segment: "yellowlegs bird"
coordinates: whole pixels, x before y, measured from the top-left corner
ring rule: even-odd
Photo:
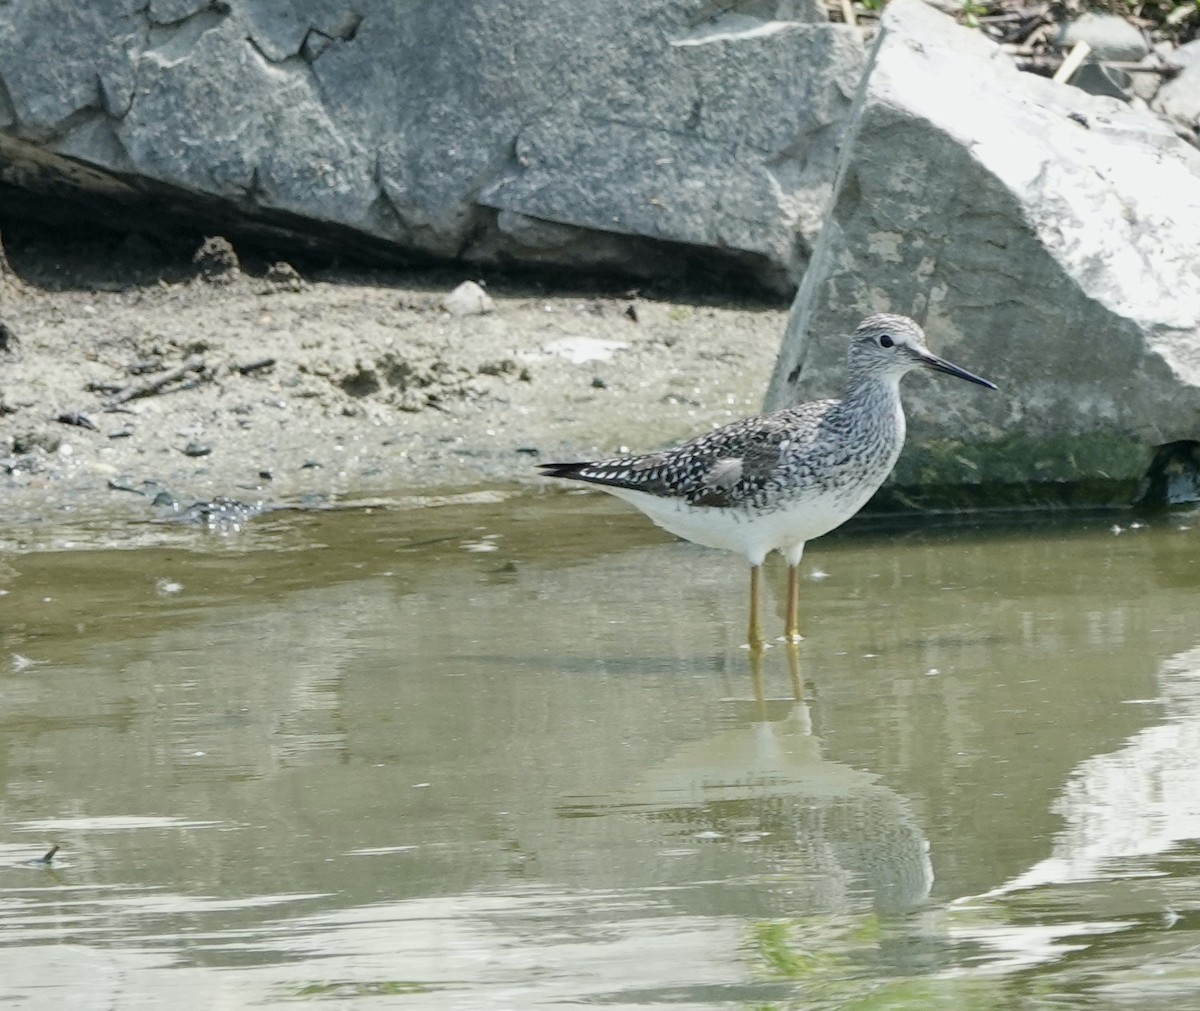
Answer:
[[[585,462],[541,464],[543,475],[586,482],[630,502],[661,527],[691,542],[743,553],[750,563],[749,645],[756,648],[763,642],[758,618],[759,570],[767,554],[777,549],[788,562],[785,639],[799,641],[797,578],[805,543],[836,528],[857,513],[889,475],[903,447],[906,425],[899,389],[900,380],[910,371],[927,367],[996,390],[995,385],[929,352],[921,326],[903,315],[879,314],[866,318],[856,330],[849,345],[847,394],[841,399],[818,400],[731,423],[662,452]]]

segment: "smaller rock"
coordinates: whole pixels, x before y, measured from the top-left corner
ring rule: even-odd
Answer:
[[[231,243],[222,236],[213,236],[206,239],[193,256],[193,262],[198,268],[202,279],[209,283],[220,284],[232,283],[240,274],[240,264],[236,253]]]
[[[1133,80],[1130,74],[1118,68],[1111,67],[1101,63],[1085,63],[1071,79],[1070,84],[1094,96],[1109,97],[1128,102],[1133,93]]]
[[[270,290],[275,291],[301,292],[306,284],[298,271],[290,264],[284,261],[280,261],[271,265],[266,272],[265,279]]]
[[[1180,74],[1160,87],[1152,104],[1153,110],[1162,115],[1188,134],[1188,139],[1195,143],[1200,135],[1200,59],[1194,62],[1181,61],[1185,68]],[[1190,43],[1178,50],[1176,54],[1182,54],[1196,43]]]
[[[9,458],[14,466],[6,468],[9,474],[21,473],[31,475],[43,473],[46,469],[46,461],[45,454],[26,454],[22,456]]]
[[[1143,58],[1150,50],[1141,32],[1121,16],[1103,13],[1086,13],[1075,20],[1063,25],[1057,43],[1068,50],[1080,42],[1087,42],[1091,50],[1089,62],[1135,62]]]
[[[1164,77],[1161,72],[1164,62],[1164,56],[1158,52],[1153,52],[1139,62],[1139,66],[1146,68],[1146,72],[1133,73],[1129,75],[1131,79],[1131,89],[1133,96],[1148,103],[1153,100],[1164,81]]]
[[[92,431],[98,431],[97,426],[92,422],[90,418],[78,411],[67,411],[59,414],[55,420],[62,424],[83,428]]]
[[[56,453],[62,444],[62,437],[57,432],[47,431],[28,431],[14,436],[12,450],[16,455],[26,455],[39,448],[47,454]]]
[[[212,453],[212,448],[208,443],[190,442],[184,447],[183,452],[186,456],[195,458],[206,456]]]
[[[1194,67],[1200,70],[1200,38],[1197,38],[1178,47],[1167,55],[1168,62],[1183,67]]]
[[[479,284],[472,281],[464,281],[438,303],[441,308],[456,317],[485,314],[493,311],[495,307],[494,301]]]
[[[1146,508],[1161,508],[1200,501],[1200,443],[1190,440],[1182,440],[1160,446],[1139,485],[1134,500],[1135,505]]]
[[[0,351],[7,352],[13,351],[19,342],[17,335],[13,329],[4,321],[0,319]]]

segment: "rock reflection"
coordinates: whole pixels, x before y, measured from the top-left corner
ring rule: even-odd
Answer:
[[[1135,701],[1165,707],[1160,721],[1133,734],[1118,749],[1086,759],[1070,774],[1052,808],[1066,823],[1053,839],[1050,855],[983,895],[963,898],[951,905],[946,922],[950,939],[960,948],[973,947],[996,968],[1041,967],[1092,946],[1093,977],[1127,986],[1131,974],[1146,977],[1138,992],[1144,998],[1155,987],[1166,996],[1183,982],[1194,997],[1196,930],[1180,916],[1193,907],[1198,870],[1195,845],[1200,833],[1200,671],[1200,646],[1165,661],[1160,669],[1160,697]]]
[[[1200,647],[1167,660],[1161,672],[1161,698],[1142,702],[1164,705],[1163,720],[1132,735],[1118,750],[1083,761],[1070,776],[1052,809],[1064,819],[1066,826],[1055,838],[1051,855],[990,893],[1001,894],[1042,885],[1104,879],[1116,873],[1129,873],[1129,861],[1166,852],[1181,842],[1200,839],[1200,794],[1195,787],[1200,780]]]

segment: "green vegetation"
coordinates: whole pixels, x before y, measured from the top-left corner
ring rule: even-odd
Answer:
[[[765,921],[753,925],[751,943],[759,963],[760,970],[770,977],[789,979],[803,979],[826,973],[844,963],[845,959],[831,954],[797,950],[794,938],[795,921]]]
[[[842,1011],[983,1011],[1005,1006],[1006,982],[1002,977],[988,977],[930,974],[882,980],[867,968],[886,928],[875,915],[868,915],[851,921],[823,918],[761,921],[752,925],[748,944],[758,975],[774,981],[792,981],[797,985],[793,999],[757,1005],[757,1011],[797,1011],[801,1009],[836,1008]]]

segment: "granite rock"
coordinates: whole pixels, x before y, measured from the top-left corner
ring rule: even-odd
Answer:
[[[1194,252],[1200,229],[1200,154],[1150,114],[1018,71],[999,47],[916,0],[893,0],[883,19],[884,32],[843,154],[832,213],[794,304],[767,400],[772,408],[839,389],[848,332],[867,314],[885,310],[911,315],[924,325],[934,351],[999,383],[1000,394],[984,393],[944,377],[911,377],[905,384],[910,439],[890,487],[894,500],[917,488],[946,490],[945,500],[988,501],[1127,501],[1159,445],[1200,438],[1200,265]]]
[[[394,3],[362,0],[351,8],[310,0],[225,2],[186,0],[101,0],[64,7],[51,27],[35,2],[10,3],[0,24],[0,182],[37,193],[77,192],[134,213],[201,219],[204,231],[392,254],[410,259],[600,267],[656,276],[685,259],[727,265],[776,287],[793,287],[803,270],[827,200],[836,150],[862,66],[862,44],[854,29],[827,23],[817,0],[583,0],[554,11],[533,0]]]

